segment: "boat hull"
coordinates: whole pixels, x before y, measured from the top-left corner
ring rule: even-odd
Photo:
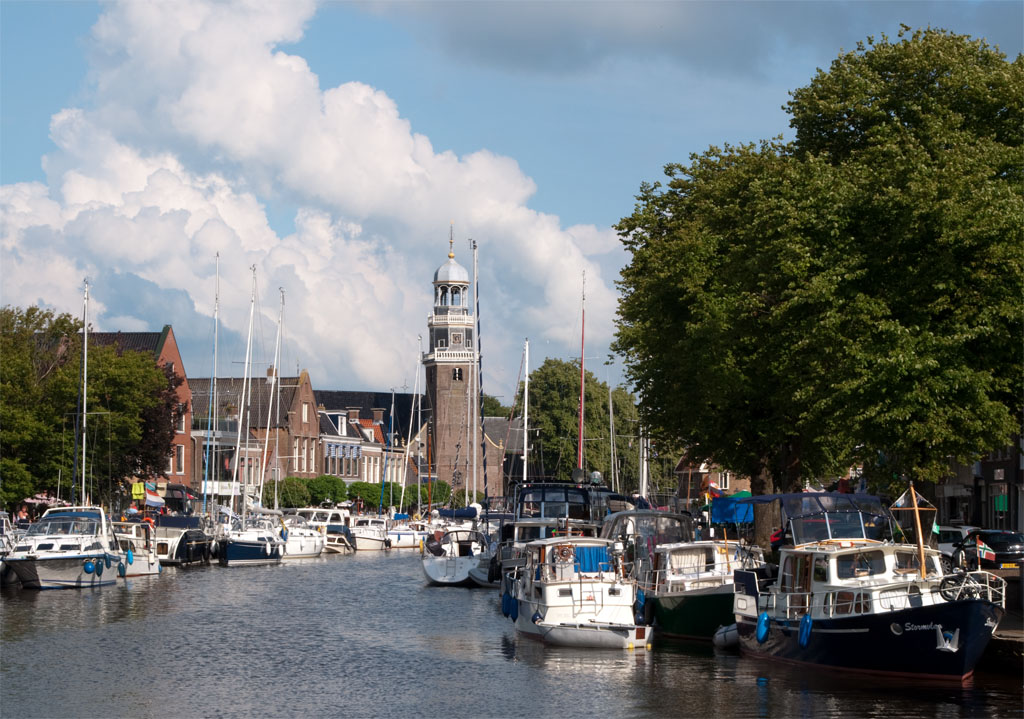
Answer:
[[[390,547],[387,536],[375,536],[361,535],[352,531],[352,540],[355,550],[360,551],[381,551]]]
[[[194,564],[209,564],[213,548],[213,541],[203,530],[195,528],[184,529],[157,527],[157,552],[161,564],[171,566],[182,566]]]
[[[549,645],[576,648],[626,650],[645,650],[652,639],[651,627],[632,624],[604,624],[597,622],[577,622],[550,623],[534,619],[545,608],[538,604],[518,599],[519,605],[515,625],[517,631],[529,637],[538,639]]]
[[[660,638],[711,640],[719,627],[733,624],[735,620],[733,609],[734,592],[732,583],[705,592],[700,590],[683,593],[660,595],[647,594],[647,600],[652,605],[654,622]]]
[[[747,655],[877,674],[903,675],[962,680],[971,676],[1003,613],[1002,608],[989,602],[970,600],[839,618],[820,618],[811,622],[805,646],[801,645],[801,620],[769,621],[766,635],[760,643],[757,638],[758,616],[735,615],[741,651]]]
[[[422,560],[423,572],[429,583],[436,586],[476,586],[475,582],[469,576],[470,570],[477,566],[480,557],[462,557],[436,556],[425,554]]]
[[[325,536],[317,531],[300,534],[293,530],[288,532],[288,537],[285,541],[283,559],[306,559],[319,557],[325,549],[326,543]]]
[[[419,549],[421,544],[430,534],[424,531],[406,530],[392,530],[387,533],[391,543],[391,549]]]
[[[7,558],[4,562],[17,576],[24,588],[44,590],[48,589],[89,588],[107,586],[115,584],[118,577],[118,565],[121,560],[117,555],[103,552],[69,557]],[[92,562],[93,572],[86,572],[86,562]]]
[[[279,564],[282,559],[282,545],[259,540],[242,540],[229,538],[220,540],[218,551],[218,561],[221,566],[251,566],[273,564]]]

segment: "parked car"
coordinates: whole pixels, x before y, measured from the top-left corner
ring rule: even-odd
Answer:
[[[956,545],[962,541],[973,531],[980,530],[981,527],[966,525],[944,525],[939,527],[939,532],[937,538],[938,548],[942,555],[947,558],[951,558]]]
[[[973,530],[955,546],[952,561],[955,566],[972,570],[977,568],[988,569],[1018,569],[1024,562],[1024,534],[1007,530]]]

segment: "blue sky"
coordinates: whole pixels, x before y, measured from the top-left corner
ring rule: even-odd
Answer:
[[[618,270],[628,261],[610,226],[630,213],[641,182],[660,180],[662,167],[713,145],[756,141],[788,133],[787,94],[869,35],[895,37],[900,25],[941,27],[997,43],[1010,58],[1021,52],[1024,15],[1020,2],[633,2],[208,3],[198,0],[163,3],[18,2],[0,2],[0,302],[80,313],[83,277],[93,283],[91,321],[101,331],[156,329],[172,323],[191,376],[210,374],[215,253],[221,253],[221,374],[236,374],[248,321],[250,266],[257,266],[261,341],[272,352],[280,286],[286,292],[284,367],[308,367],[317,388],[382,390],[413,385],[419,334],[424,333],[433,271],[445,260],[451,227],[457,259],[471,269],[467,238],[478,240],[486,392],[510,398],[526,336],[535,367],[547,356],[569,359],[578,353],[582,276],[587,273],[587,363],[603,378],[619,380],[619,369],[600,367],[612,335]]]

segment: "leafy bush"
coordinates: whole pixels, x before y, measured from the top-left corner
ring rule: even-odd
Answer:
[[[309,492],[311,504],[318,505],[323,502],[337,503],[345,500],[348,495],[346,484],[341,478],[329,475],[321,475],[306,481],[306,486]]]
[[[309,489],[307,488],[305,480],[295,477],[287,477],[279,482],[271,481],[265,483],[262,498],[263,506],[274,508],[275,488],[277,493],[277,503],[279,507],[293,508],[309,506],[311,497]]]

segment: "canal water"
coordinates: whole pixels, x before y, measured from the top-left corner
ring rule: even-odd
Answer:
[[[890,681],[779,666],[706,647],[657,645],[648,653],[561,650],[520,638],[501,614],[496,591],[427,587],[416,551],[395,551],[311,559],[271,567],[182,569],[97,590],[35,592],[5,589],[0,604],[0,717],[442,717],[560,717],[1001,717],[1022,715],[1022,677],[980,672],[969,687]]]

